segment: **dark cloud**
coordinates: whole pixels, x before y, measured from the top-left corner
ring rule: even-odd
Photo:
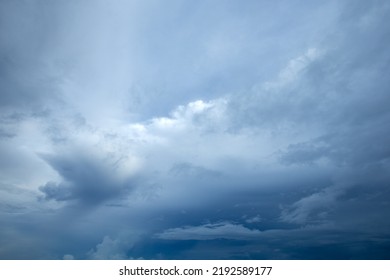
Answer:
[[[135,181],[130,178],[118,178],[115,176],[116,168],[115,163],[111,165],[109,162],[99,162],[100,159],[80,153],[64,156],[59,156],[41,155],[52,168],[56,170],[63,180],[63,183],[57,184],[53,182],[49,182],[39,189],[45,194],[45,199],[54,199],[60,201],[75,200],[84,205],[94,205],[114,199],[123,198],[134,188]]]
[[[381,239],[374,235],[362,233],[351,236],[349,231],[340,231],[331,226],[313,227],[306,227],[298,229],[260,231],[255,229],[250,230],[242,226],[229,223],[222,223],[218,224],[197,226],[167,230],[157,237],[169,240],[158,240],[152,245],[157,248],[164,246],[172,246],[173,255],[167,254],[165,258],[174,259],[178,257],[185,259],[301,259],[384,259],[389,258],[386,249],[389,245],[389,239]],[[221,231],[222,227],[227,227],[230,229]],[[236,238],[237,233],[242,238]]]
[[[390,28],[385,24],[390,12],[390,5],[384,1],[336,1],[303,3],[299,1],[248,1],[244,4],[223,1],[216,5],[208,2],[184,3],[176,0],[169,3],[137,1],[108,3],[104,1],[49,3],[45,1],[2,1],[0,7],[0,221],[3,226],[0,235],[0,259],[124,259],[128,258],[165,259],[388,259],[390,228],[389,218],[390,147],[389,78],[390,53],[387,46]]]

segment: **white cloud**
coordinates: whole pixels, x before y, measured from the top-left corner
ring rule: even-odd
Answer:
[[[113,240],[109,237],[105,236],[102,242],[96,246],[96,249],[92,250],[88,253],[91,259],[104,260],[126,259],[126,249],[121,242],[117,239]]]
[[[290,60],[287,64],[284,69],[282,69],[278,76],[278,78],[274,81],[269,82],[265,82],[262,87],[265,91],[274,90],[280,90],[284,87],[288,86],[291,83],[299,79],[300,75],[304,74],[303,71],[313,62],[321,56],[325,52],[314,48],[309,48],[305,53],[297,57]]]
[[[209,127],[214,127],[215,130],[219,126],[225,127],[227,123],[223,123],[223,115],[226,109],[226,105],[227,101],[222,98],[221,99],[209,100],[211,101],[197,100],[184,105],[180,105],[171,113],[169,117],[161,117],[152,119],[149,126],[151,130],[155,129],[162,132],[169,131],[187,131],[193,129],[203,129]]]
[[[126,233],[123,232],[119,233],[117,238],[113,239],[108,236],[104,236],[102,242],[96,245],[96,248],[90,250],[87,254],[89,259],[102,260],[115,260],[132,259],[132,257],[128,255],[128,251],[129,252],[133,246],[136,240],[138,235],[134,234]]]

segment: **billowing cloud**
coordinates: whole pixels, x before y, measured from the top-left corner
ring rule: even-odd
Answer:
[[[132,246],[132,244],[128,242],[124,243],[122,239],[118,239],[112,240],[109,236],[105,236],[100,244],[97,245],[95,250],[92,250],[88,253],[91,259],[98,259],[102,260],[113,259],[128,259],[127,252]]]

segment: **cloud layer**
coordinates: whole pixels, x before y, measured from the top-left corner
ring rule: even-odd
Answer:
[[[390,52],[387,47],[390,30],[385,20],[390,16],[390,5],[385,1],[275,1],[218,2],[147,1],[69,1],[57,4],[39,0],[26,2],[4,1],[0,4],[0,222],[0,259],[7,259],[243,259],[388,259],[390,250],[390,159],[390,111],[389,80]]]

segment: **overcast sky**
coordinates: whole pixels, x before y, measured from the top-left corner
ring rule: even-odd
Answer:
[[[390,2],[384,0],[336,1],[266,0],[165,1],[85,0],[79,1],[1,0],[0,5],[0,259],[390,259],[390,251]]]

